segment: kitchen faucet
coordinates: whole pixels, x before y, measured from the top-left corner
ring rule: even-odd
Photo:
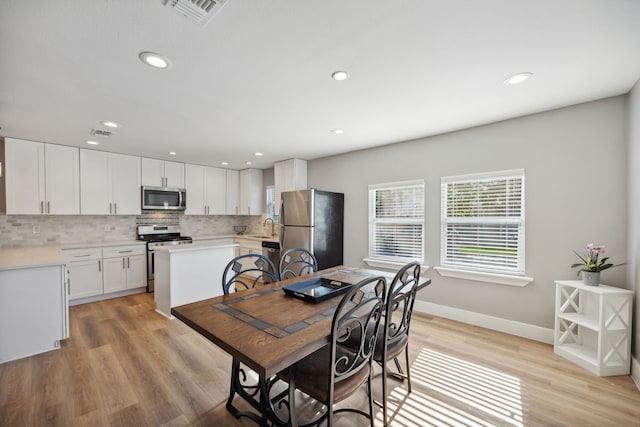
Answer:
[[[272,237],[276,235],[275,230],[275,223],[273,219],[269,217],[267,217],[264,222],[263,225],[264,226],[266,226],[267,222],[267,221],[271,221],[271,235]]]

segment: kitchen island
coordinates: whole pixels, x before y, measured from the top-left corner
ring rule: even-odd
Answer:
[[[190,245],[168,246],[157,248],[155,252],[155,295],[156,311],[169,318],[173,318],[171,314],[171,308],[177,306],[217,296],[222,295],[222,275],[226,266],[236,255],[237,244],[226,241],[219,243],[195,243]]]
[[[60,348],[61,340],[68,338],[68,309],[65,259],[59,246],[37,246],[20,248],[0,249],[0,363]]]

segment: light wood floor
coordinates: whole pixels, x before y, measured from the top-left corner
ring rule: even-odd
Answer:
[[[224,405],[228,387],[230,357],[177,320],[170,321],[155,313],[153,299],[147,293],[70,308],[71,336],[59,350],[0,365],[0,426],[234,426],[255,425],[245,419],[238,421],[227,412]],[[554,354],[552,346],[439,318],[414,314],[410,347],[414,391],[408,395],[404,384],[390,379],[392,426],[640,426],[640,393],[629,377],[596,377]],[[337,417],[338,425],[368,425],[362,417],[342,414]],[[344,403],[364,407],[366,401],[363,392]],[[375,425],[381,425],[382,415],[378,409]],[[380,395],[379,381],[373,391]]]

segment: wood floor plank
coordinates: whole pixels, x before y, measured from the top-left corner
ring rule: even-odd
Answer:
[[[224,408],[229,385],[230,356],[178,320],[169,320],[156,313],[152,294],[139,294],[70,308],[70,337],[63,344],[62,349],[27,358],[0,364],[0,426],[168,426],[255,426],[249,419],[236,419]],[[389,379],[389,406],[392,426],[507,426],[511,427],[640,426],[640,393],[628,376],[597,377],[553,353],[553,346],[432,316],[416,313],[412,321],[410,352],[413,391],[409,395],[406,383]],[[344,413],[336,415],[335,426],[368,426],[368,421],[362,417]],[[300,395],[300,416],[309,417],[318,409],[316,404]],[[359,393],[339,405],[366,408],[366,393]],[[375,426],[382,426],[382,411],[375,408]],[[375,396],[381,396],[380,378],[376,378],[373,388]],[[239,407],[247,407],[237,397]]]

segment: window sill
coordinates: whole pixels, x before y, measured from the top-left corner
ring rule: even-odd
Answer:
[[[366,263],[370,267],[386,269],[387,270],[391,270],[396,272],[402,268],[407,263],[387,261],[375,259],[368,258],[364,258],[362,261]],[[426,265],[421,265],[421,273],[427,271],[430,267]]]
[[[512,286],[523,287],[532,282],[535,278],[530,277],[491,273],[482,272],[459,269],[444,267],[433,267],[441,276],[459,278],[464,279]]]

